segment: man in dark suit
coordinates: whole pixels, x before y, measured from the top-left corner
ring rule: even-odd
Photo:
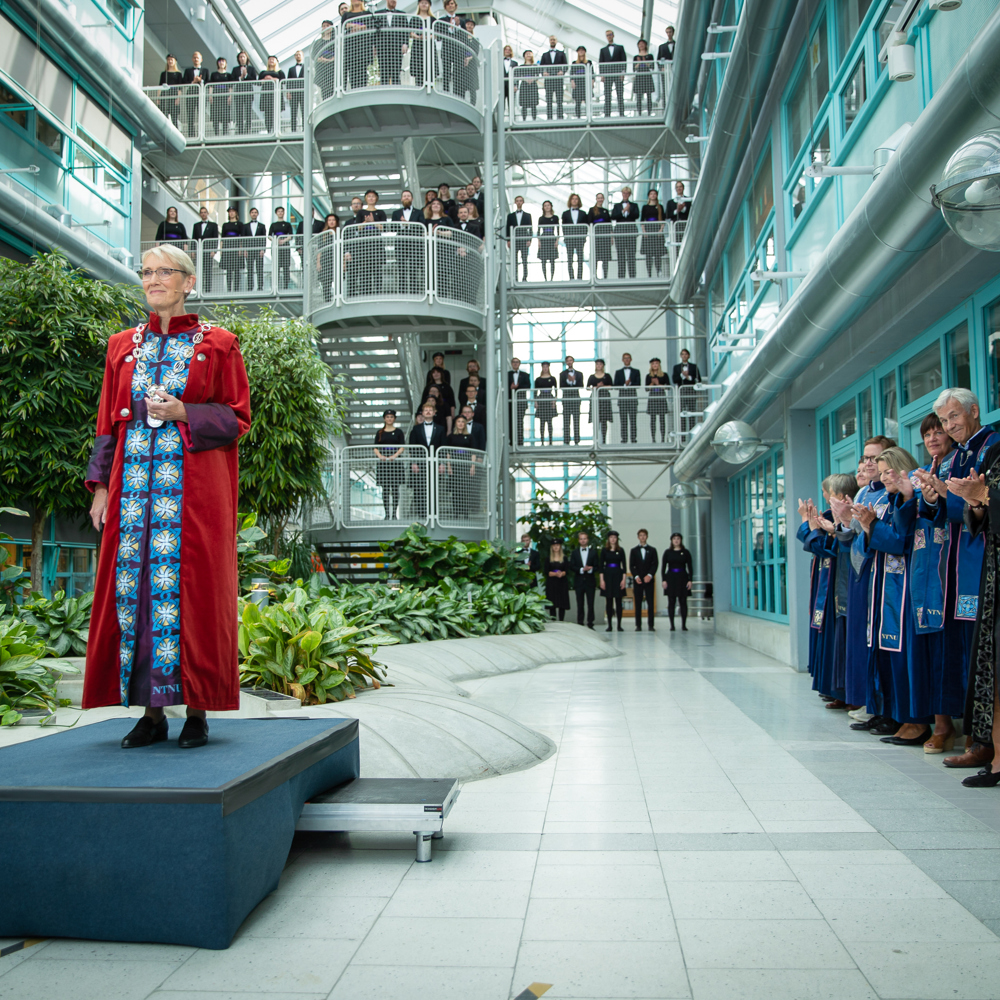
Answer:
[[[525,199],[519,195],[514,198],[515,210],[508,215],[506,222],[507,247],[510,248],[511,232],[518,227],[532,227],[532,215],[523,209]],[[528,281],[528,256],[531,240],[530,235],[515,236],[515,280],[519,260],[523,269],[522,281]]]
[[[409,34],[410,15],[396,9],[398,0],[386,0],[384,9],[376,13],[372,20],[376,32],[374,44],[378,59],[381,84],[398,86],[402,62],[403,48],[410,41]]]
[[[445,0],[444,5],[445,15],[434,22],[434,36],[441,41],[442,85],[444,91],[454,93],[458,96],[464,96],[460,91],[462,58],[464,54],[464,47],[461,36],[464,30],[463,19],[457,13],[457,0]]]
[[[474,202],[481,220],[486,220],[485,196],[485,192],[482,186],[482,181],[480,175],[475,175],[472,179],[471,183],[468,188],[469,199]]]
[[[564,84],[563,77],[566,71],[560,67],[567,67],[567,58],[565,52],[556,48],[557,42],[556,36],[552,34],[549,38],[549,49],[542,54],[539,62],[543,68],[544,86],[546,99],[547,119],[551,120],[553,116],[553,98],[555,98],[557,109],[556,117],[561,120],[563,116],[563,100]]]
[[[422,295],[425,291],[425,248],[424,235],[411,226],[400,226],[396,236],[396,255],[399,263],[400,279],[400,291],[405,294]],[[413,193],[406,188],[401,194],[401,208],[394,211],[391,216],[391,222],[420,224],[426,228],[426,221],[423,213],[413,206]]]
[[[642,631],[642,608],[644,598],[648,606],[648,628],[650,632],[655,631],[654,622],[655,611],[654,607],[655,579],[658,567],[658,555],[656,549],[648,545],[648,532],[644,529],[640,529],[637,536],[639,544],[630,551],[629,570],[633,578],[633,593],[634,599],[636,631]]]
[[[624,117],[624,74],[627,69],[627,56],[623,46],[614,43],[614,31],[606,30],[607,45],[601,48],[599,56],[599,67],[603,80],[605,100],[605,117],[611,117],[611,99],[612,87],[615,91],[620,115]]]
[[[530,573],[534,574],[540,572],[540,557],[538,551],[531,547],[531,535],[526,533],[521,536],[521,543],[516,552],[519,562],[523,563]]]
[[[690,361],[690,352],[683,348],[680,353],[680,362],[674,366],[672,374],[672,383],[679,387],[679,408],[682,413],[695,413],[700,412],[701,406],[699,400],[703,394],[695,391],[689,387],[701,382],[701,377],[697,365]],[[681,416],[681,430],[684,434],[692,429],[697,418],[690,416]]]
[[[199,92],[196,87],[204,87],[209,75],[202,64],[202,53],[195,51],[192,56],[192,66],[185,69],[182,82],[184,86],[187,125],[186,138],[196,138],[199,133]]]
[[[673,26],[667,26],[666,31],[667,41],[660,45],[657,52],[657,62],[669,62],[673,60],[675,46],[675,42],[674,38],[675,30]]]
[[[293,230],[291,224],[285,220],[285,208],[280,206],[275,209],[276,221],[269,226],[268,235],[272,238],[278,257],[279,279],[279,288],[284,290],[290,287],[291,245]]]
[[[524,418],[528,408],[527,396],[517,398],[515,403],[515,393],[520,390],[529,390],[531,386],[531,379],[528,373],[520,370],[520,360],[514,356],[511,360],[511,369],[507,373],[508,408],[510,427],[509,435],[510,443],[514,444],[515,410],[516,406],[516,418],[517,444],[523,447],[524,439]]]
[[[291,129],[293,133],[297,128],[297,123],[300,119],[304,127],[303,105],[304,101],[304,67],[302,50],[297,50],[294,55],[295,62],[286,73],[288,96],[291,120]]]
[[[622,199],[619,203],[615,203],[612,210],[612,219],[615,224],[614,233],[614,243],[617,253],[618,279],[626,278],[626,269],[629,278],[636,278],[637,223],[640,215],[640,207],[631,200],[631,187],[625,186],[621,191]]]
[[[423,406],[421,410],[422,422],[417,424],[411,431],[408,438],[408,445],[423,447],[427,458],[433,457],[436,450],[444,445],[446,436],[445,428],[434,423],[437,408],[431,403]],[[422,520],[427,514],[429,470],[425,464],[418,462],[412,462],[409,472],[409,484],[413,492],[415,517]]]
[[[628,388],[622,388],[619,394],[618,406],[620,417],[620,427],[621,443],[636,443],[637,438],[636,421],[638,402],[635,390]],[[638,369],[632,367],[632,359],[630,354],[626,353],[622,357],[623,367],[615,372],[614,379],[614,386],[626,387],[639,386],[641,382],[641,377]]]
[[[206,293],[212,292],[212,278],[213,254],[218,249],[219,229],[217,224],[209,220],[209,213],[207,207],[203,205],[199,210],[200,221],[193,226],[193,239],[197,241],[202,253],[202,290]]]
[[[559,385],[562,390],[563,406],[563,432],[565,445],[570,443],[570,426],[572,422],[574,443],[580,444],[580,414],[581,408],[580,389],[584,384],[583,374],[574,368],[575,359],[571,356],[567,356],[565,360],[566,368],[559,374]]]
[[[575,576],[575,585],[578,625],[584,625],[584,604],[586,601],[587,613],[586,627],[594,629],[594,607],[597,567],[599,552],[591,546],[587,532],[578,532],[578,547],[570,554],[569,565]]]
[[[673,383],[678,386],[690,385],[701,382],[701,377],[697,365],[690,361],[690,352],[686,349],[682,349],[680,353],[680,362],[674,366],[672,376]]]
[[[466,428],[472,439],[472,447],[478,450],[486,451],[486,430],[485,425],[476,420],[476,411],[471,405],[467,404],[461,407],[460,414],[466,418]]]
[[[666,208],[666,216],[668,220],[676,222],[686,222],[689,215],[691,204],[690,200],[685,195],[685,186],[683,181],[677,181],[675,184],[675,197],[668,200]]]
[[[264,224],[258,221],[259,211],[253,206],[250,210],[250,221],[244,225],[244,236],[248,238],[244,244],[247,256],[248,288],[251,293],[254,289],[254,274],[257,278],[257,286],[260,291],[264,291],[264,256],[266,249],[267,228]]]
[[[480,390],[481,396],[485,386],[485,381],[480,374],[480,366],[478,361],[474,358],[467,361],[467,377],[460,380],[458,395],[459,400],[464,400],[466,396],[466,390],[473,376],[477,379],[476,383]]]
[[[587,239],[587,231],[583,227],[590,225],[590,218],[588,214],[582,207],[582,202],[578,194],[574,193],[569,196],[569,207],[562,214],[562,221],[564,228],[564,237],[566,246],[570,279],[582,280],[584,252]],[[577,262],[576,271],[574,267],[574,255]]]
[[[467,406],[471,408],[473,412],[473,419],[483,427],[485,428],[487,419],[486,414],[486,408],[482,399],[482,395],[483,391],[476,382],[470,382],[466,388],[464,397],[460,404],[463,408]]]
[[[482,239],[484,233],[482,220],[469,218],[471,213],[469,208],[470,202],[466,202],[458,209],[458,219],[457,228],[470,234]]]

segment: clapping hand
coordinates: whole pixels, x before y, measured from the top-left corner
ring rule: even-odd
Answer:
[[[876,515],[873,507],[861,504],[853,504],[852,509],[853,515],[867,532],[876,519]]]
[[[946,497],[948,490],[948,484],[932,472],[921,469],[916,469],[913,473],[919,484],[924,498],[936,503],[936,497]]]
[[[846,525],[850,523],[852,505],[851,501],[838,499],[837,497],[831,497],[830,502],[833,515],[837,523]]]
[[[967,503],[977,506],[985,504],[988,500],[989,493],[985,483],[985,475],[972,472],[967,478],[948,479],[947,484],[948,490],[964,499]]]
[[[818,528],[830,534],[832,534],[836,529],[836,525],[831,521],[823,517],[818,516],[812,520],[814,520]]]

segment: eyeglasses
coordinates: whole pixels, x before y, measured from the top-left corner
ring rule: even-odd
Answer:
[[[167,280],[172,273],[188,273],[181,269],[163,267],[155,269],[141,269],[136,272],[144,282],[152,279],[154,275],[158,277],[162,280]]]

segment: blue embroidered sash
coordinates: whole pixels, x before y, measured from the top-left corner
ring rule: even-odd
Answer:
[[[830,582],[832,557],[817,557],[818,570],[814,603],[811,618],[811,629],[822,630],[824,623],[826,605]]]
[[[183,452],[181,436],[173,422],[151,428],[143,419],[131,420],[126,433],[120,517],[120,537],[116,567],[117,612],[120,629],[120,686],[122,705],[129,705],[129,687],[135,660],[137,625],[151,628],[152,649],[151,678],[153,704],[173,704],[181,702],[180,663],[180,569],[183,478]],[[132,381],[133,416],[152,385],[158,385],[178,397],[186,386],[190,361],[196,344],[203,339],[203,327],[168,337],[152,334],[143,323],[133,336],[135,364]],[[143,561],[148,551],[151,623],[137,623]]]
[[[879,648],[894,652],[901,652],[903,643],[903,626],[907,586],[907,562],[904,556],[880,553],[879,558],[880,569],[882,573],[882,594],[880,624]]]

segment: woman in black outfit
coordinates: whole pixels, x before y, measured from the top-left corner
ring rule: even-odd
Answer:
[[[633,70],[635,74],[633,88],[636,101],[637,114],[641,116],[642,112],[642,97],[646,95],[648,115],[652,115],[652,104],[654,89],[653,71],[655,66],[655,59],[648,51],[648,42],[644,39],[638,39],[638,54],[633,57]]]
[[[180,93],[177,88],[183,83],[183,74],[180,70],[175,56],[168,54],[166,61],[166,69],[160,73],[159,86],[169,88],[161,92],[158,101],[159,108],[164,115],[170,118],[174,126],[178,127],[180,100]]]
[[[427,403],[432,403],[435,407],[434,423],[444,429],[446,434],[450,434],[452,430],[452,422],[449,409],[443,393],[437,385],[433,384],[426,387],[420,407]]]
[[[658,277],[662,272],[662,262],[665,250],[664,210],[658,199],[658,192],[652,189],[648,193],[648,203],[642,207],[640,214],[640,228],[643,234],[641,240],[641,252],[645,258],[647,277],[651,277],[654,266]]]
[[[554,280],[556,259],[558,258],[559,218],[555,215],[551,201],[544,201],[542,208],[542,213],[538,221],[538,258],[542,263],[544,280]],[[551,276],[548,272],[548,265],[551,265]]]
[[[597,414],[600,427],[601,443],[606,443],[607,425],[613,421],[612,403],[610,397],[611,393],[598,388],[597,395]],[[613,386],[613,378],[605,369],[605,361],[598,358],[595,362],[595,373],[589,377],[586,384],[588,388],[608,386]],[[594,413],[595,407],[592,400],[590,411],[590,422],[594,423]]]
[[[386,520],[395,520],[399,502],[400,487],[404,476],[404,464],[401,458],[405,441],[404,431],[395,425],[397,415],[394,409],[386,409],[383,414],[384,426],[375,434],[376,483],[380,487]]]
[[[535,380],[536,415],[539,420],[539,430],[540,440],[544,443],[546,425],[548,426],[549,444],[552,445],[553,435],[553,421],[556,414],[555,391],[558,382],[550,373],[550,363],[544,362],[541,366],[541,373]]]
[[[425,388],[425,394],[429,387],[433,385],[437,387],[445,403],[446,413],[449,419],[449,429],[451,419],[455,416],[456,401],[454,391],[450,385],[445,381],[442,369],[435,367],[430,370]]]
[[[249,134],[252,128],[251,121],[252,115],[253,93],[254,88],[250,82],[257,79],[256,70],[250,65],[248,53],[244,51],[239,51],[237,59],[237,64],[230,77],[234,83],[234,105],[236,129],[237,134]]]
[[[417,10],[410,20],[410,36],[409,49],[411,54],[410,65],[410,72],[416,87],[423,87],[425,82],[425,46],[430,51],[434,65],[427,68],[432,79],[437,65],[436,47],[433,37],[429,43],[425,39],[431,36],[434,19],[431,13],[431,0],[418,0]]]
[[[178,221],[178,209],[171,205],[167,210],[165,219],[158,226],[155,238],[157,243],[164,243],[187,239],[186,227]]]
[[[664,444],[666,439],[666,416],[669,411],[669,401],[666,388],[670,383],[669,376],[662,370],[660,358],[653,358],[650,362],[650,370],[645,379],[645,384],[649,389],[647,395],[647,409],[649,414],[651,441],[656,443],[656,423],[658,417],[661,439]]]
[[[368,65],[372,61],[373,35],[370,18],[364,0],[351,0],[348,10],[341,15],[345,55],[344,86],[352,90],[359,90],[368,85]]]
[[[336,279],[339,264],[336,237],[336,233],[339,228],[339,217],[334,213],[330,213],[325,217],[324,227],[318,235],[316,241],[316,269],[318,280],[322,288],[324,299],[327,303],[332,300],[334,283]]]
[[[613,612],[616,617],[618,631],[623,631],[622,624],[623,607],[622,602],[626,587],[626,569],[625,554],[619,545],[619,534],[615,531],[610,531],[600,555],[598,564],[600,589],[605,594],[606,606],[607,632],[613,631]]]
[[[260,103],[262,112],[264,116],[266,133],[270,134],[274,132],[275,119],[274,114],[275,93],[280,93],[280,83],[270,86],[265,85],[261,89],[261,96]],[[266,69],[262,71],[258,78],[263,81],[267,80],[282,81],[286,78],[284,72],[280,70],[276,56],[269,56]],[[283,106],[283,96],[279,108],[279,119],[280,117],[280,110]]]
[[[445,446],[454,449],[462,449],[451,453],[450,459],[442,465],[441,471],[447,478],[446,494],[449,499],[449,507],[451,516],[465,519],[470,517],[474,508],[479,506],[479,491],[482,477],[479,473],[477,458],[477,452],[473,447],[472,436],[468,433],[466,418],[460,415],[455,418],[452,432],[445,437]]]
[[[588,67],[592,67],[591,61],[587,59],[586,47],[580,46],[577,50],[577,60],[569,66],[569,74],[571,79],[572,95],[575,107],[575,116],[580,119],[583,115],[583,106],[586,100],[588,83]]]
[[[607,278],[609,274],[613,239],[611,229],[612,218],[611,210],[605,208],[605,197],[603,193],[597,193],[595,200],[595,204],[588,212],[590,224],[600,228],[595,228],[594,243],[594,273],[597,278],[602,277],[599,265],[603,264],[603,277]]]
[[[220,228],[221,248],[220,265],[226,274],[227,292],[240,291],[241,276],[240,272],[245,268],[245,252],[241,249],[244,230],[235,207],[229,207],[228,212],[228,219]]]
[[[533,120],[537,120],[539,93],[537,82],[542,70],[535,65],[533,53],[527,49],[523,54],[524,62],[520,68],[522,73],[515,75],[522,120],[527,120],[529,112]]]
[[[661,569],[661,577],[663,590],[668,599],[668,609],[671,631],[675,631],[674,617],[676,604],[680,601],[680,611],[683,631],[687,631],[686,622],[688,612],[687,601],[693,577],[693,563],[691,553],[683,546],[683,536],[679,533],[673,533],[670,540],[670,547],[664,551]]]
[[[425,207],[424,213],[426,217],[426,224],[433,233],[440,225],[446,228],[457,228],[453,219],[445,213],[444,204],[440,198],[434,197],[430,202],[429,212]]]
[[[227,69],[227,60],[220,57],[217,61],[217,70],[210,74],[208,92],[210,104],[210,114],[215,136],[221,134],[226,135],[231,121],[231,109],[232,97],[230,91],[231,76]]]
[[[561,541],[554,541],[550,547],[548,559],[544,568],[545,582],[545,595],[550,604],[549,612],[552,619],[564,620],[566,611],[570,607],[568,574],[569,564],[563,552],[563,546]]]

